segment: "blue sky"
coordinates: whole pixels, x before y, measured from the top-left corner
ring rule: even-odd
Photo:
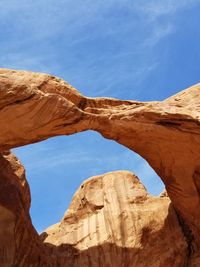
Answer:
[[[161,100],[191,85],[199,82],[200,40],[200,1],[196,0],[140,0],[136,1],[126,0],[84,0],[44,0],[20,0],[1,0],[0,19],[0,57],[1,67],[51,73],[65,79],[86,96],[103,96],[144,101],[151,100]],[[70,136],[56,137],[43,142],[19,148],[13,150],[20,159],[26,168],[27,176],[31,189],[32,199],[31,216],[36,229],[40,232],[50,225],[55,223],[61,219],[70,202],[72,196],[82,181],[91,176],[114,170],[123,169],[130,170],[137,174],[151,193],[156,194],[163,190],[163,186],[159,179],[145,161],[129,150],[114,142],[103,139],[99,134],[90,131]]]

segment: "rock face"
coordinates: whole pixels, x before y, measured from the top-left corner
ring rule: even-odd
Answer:
[[[196,85],[172,97],[161,102],[148,102],[124,101],[107,98],[88,98],[83,96],[75,89],[61,79],[44,74],[0,69],[0,149],[2,153],[0,160],[1,167],[0,178],[0,236],[2,241],[0,245],[0,260],[3,266],[68,266],[106,266],[115,266],[126,257],[130,261],[123,266],[199,266],[200,222],[199,196],[200,192],[200,136],[199,132],[200,118],[200,85]],[[165,183],[167,193],[173,204],[169,205],[169,201],[165,194],[160,198],[150,198],[140,184],[138,189],[124,191],[123,187],[118,186],[115,178],[130,187],[130,181],[128,177],[132,177],[134,184],[138,184],[131,174],[123,173],[109,174],[91,179],[101,187],[95,189],[100,192],[98,197],[94,194],[91,181],[86,182],[84,186],[90,190],[81,189],[76,195],[69,210],[61,223],[49,229],[44,237],[46,245],[40,240],[31,223],[29,215],[30,196],[23,169],[15,157],[5,151],[11,148],[43,140],[53,136],[70,134],[91,129],[100,132],[104,137],[112,139],[136,152],[144,157]],[[111,215],[116,224],[113,229],[108,223],[108,231],[99,230],[106,219]],[[98,229],[86,228],[87,224],[96,219],[103,220],[101,225],[97,220],[95,226],[100,225]],[[105,176],[112,176],[112,194],[110,192]],[[107,200],[112,195],[113,203],[105,203],[102,199],[102,194],[106,195]],[[131,205],[128,199],[129,193],[133,198]],[[80,200],[78,196],[84,195],[85,200]],[[111,265],[111,256],[116,265]],[[90,261],[93,254],[95,262]],[[173,244],[173,239],[177,241],[177,245]],[[92,242],[89,237],[93,232]],[[165,252],[170,247],[169,255]],[[134,237],[130,236],[132,232],[133,228]],[[113,208],[114,214],[110,213]],[[101,253],[102,259],[98,258]]]
[[[32,225],[29,214],[30,202],[30,191],[25,176],[24,168],[23,167],[14,155],[8,152],[5,152],[0,155],[0,164],[1,168],[0,175],[0,267],[23,266],[49,266],[45,264],[45,251],[36,231]],[[41,252],[44,256],[40,259]],[[44,265],[40,265],[41,262]]]
[[[144,266],[183,266],[187,261],[187,245],[185,241],[175,212],[171,205],[168,197],[158,198],[149,196],[144,187],[132,173],[125,171],[118,171],[91,178],[82,184],[76,193],[68,210],[65,214],[61,222],[50,227],[43,235],[46,244],[54,245],[54,253],[60,261],[60,266],[84,267],[91,266],[101,267],[106,266],[120,267],[131,266],[143,267]],[[69,247],[73,248],[69,254],[66,253],[66,248]]]
[[[0,266],[32,267],[80,267],[103,267],[112,266],[116,267],[147,266],[159,267],[164,266],[186,266],[191,261],[187,243],[175,211],[168,197],[151,197],[137,177],[127,171],[117,171],[90,178],[82,184],[75,195],[69,208],[61,222],[50,227],[39,237],[31,223],[29,214],[30,198],[29,188],[26,181],[23,168],[15,156],[8,152],[1,156],[0,162],[3,170],[1,180],[0,209],[1,213],[0,224],[0,236],[1,240],[0,247]]]

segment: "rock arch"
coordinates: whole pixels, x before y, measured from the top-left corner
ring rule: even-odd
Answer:
[[[9,154],[4,152],[12,148],[43,140],[53,136],[71,134],[89,129],[100,132],[105,138],[112,139],[136,152],[146,159],[164,182],[169,196],[184,227],[187,238],[192,245],[193,249],[198,250],[200,237],[199,180],[199,167],[200,137],[199,133],[200,117],[200,85],[196,85],[183,91],[176,95],[160,102],[147,102],[125,101],[107,98],[88,98],[81,95],[78,91],[61,79],[46,74],[0,69],[0,148],[2,152],[2,162],[8,161]],[[20,178],[21,190],[25,190],[24,184]],[[2,177],[7,180],[4,170]],[[16,176],[17,171],[11,168]],[[18,163],[10,164],[16,167]],[[15,158],[12,162],[18,162]]]

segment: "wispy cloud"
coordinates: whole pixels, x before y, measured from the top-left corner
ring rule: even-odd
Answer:
[[[142,1],[134,3],[134,7],[136,8],[146,15],[149,20],[152,21],[156,20],[162,16],[171,15],[172,15],[176,12],[178,12],[186,8],[191,8],[199,4],[200,2],[199,0],[176,0],[178,1],[170,0],[152,0],[150,1],[146,0],[142,0]]]
[[[0,55],[1,68],[20,69],[27,70],[31,70],[39,72],[51,73],[53,69],[56,70],[57,66],[56,61],[53,65],[48,64],[47,60],[41,56],[36,56],[28,54],[27,56],[27,53],[22,51],[23,52],[13,53],[8,53],[5,55]]]
[[[33,1],[9,1],[1,0],[0,23],[3,30],[1,36],[6,35],[6,42],[1,41],[0,61],[3,67],[27,69],[53,73],[67,79],[87,95],[91,96],[107,94],[111,96],[122,97],[121,90],[122,85],[126,88],[125,93],[127,97],[137,97],[140,88],[139,83],[144,80],[149,73],[156,70],[159,65],[156,52],[151,49],[177,30],[171,18],[173,14],[200,2],[198,1],[171,1],[146,0],[138,2],[129,0],[122,1],[118,0],[98,1],[87,0],[83,2],[79,0],[71,1],[62,1],[48,0],[44,2],[39,0]],[[132,83],[136,87],[134,89],[127,86]],[[163,17],[162,25],[158,20]]]
[[[150,37],[145,40],[143,44],[144,48],[151,47],[153,47],[159,43],[159,41],[166,37],[170,34],[176,31],[174,26],[170,24],[167,24],[163,26],[155,26],[155,27]]]
[[[75,177],[77,178],[81,176],[84,180],[94,175],[99,175],[106,172],[118,170],[129,170],[137,175],[142,181],[150,192],[156,194],[160,193],[162,186],[163,188],[161,181],[146,161],[136,154],[118,145],[103,139],[99,141],[98,134],[93,134],[94,139],[85,143],[80,144],[81,140],[77,140],[78,146],[74,142],[70,142],[70,140],[75,140],[75,137],[68,138],[62,139],[68,141],[68,143],[63,142],[58,138],[57,145],[50,140],[44,142],[23,147],[18,149],[14,149],[14,153],[21,159],[27,171],[28,177],[30,176],[34,179],[47,175],[47,173],[53,173],[59,170],[65,175]],[[105,144],[108,150],[105,154]],[[83,135],[87,138],[88,132]],[[95,147],[92,143],[95,142]]]

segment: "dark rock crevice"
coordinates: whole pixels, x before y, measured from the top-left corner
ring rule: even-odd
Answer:
[[[195,239],[193,234],[189,227],[181,216],[178,211],[174,208],[178,221],[182,231],[184,237],[187,244],[187,253],[185,259],[184,266],[182,267],[191,267],[192,261],[192,257],[195,252]]]

